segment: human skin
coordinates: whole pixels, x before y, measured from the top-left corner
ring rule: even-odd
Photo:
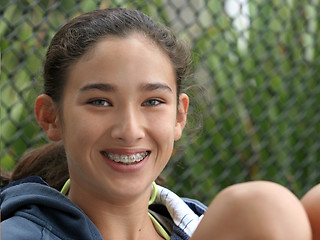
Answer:
[[[264,181],[256,181],[233,185],[221,191],[212,202],[191,239],[192,240],[209,240],[213,239],[228,240],[312,240],[312,235],[310,225],[307,217],[306,212],[298,198],[287,189],[280,185],[275,183]]]
[[[133,34],[125,38],[109,37],[100,41],[84,56],[71,67],[64,90],[62,105],[58,107],[47,94],[39,96],[36,102],[35,112],[39,123],[47,133],[48,137],[53,141],[63,140],[66,151],[70,174],[71,184],[69,198],[78,205],[90,218],[95,224],[105,239],[149,239],[153,236],[155,240],[160,237],[156,232],[147,214],[148,202],[151,190],[151,185],[166,165],[172,153],[174,142],[180,138],[186,122],[186,116],[188,108],[188,97],[184,94],[179,95],[179,106],[177,102],[177,89],[174,69],[168,56],[161,51],[153,42],[138,34]],[[108,154],[123,156],[131,156],[139,153],[148,154],[141,162],[131,165],[116,163],[109,158]]]
[[[301,200],[301,201],[305,208],[312,228],[313,240],[320,240],[320,203],[319,205],[320,197],[320,184],[319,184],[315,186],[310,190],[309,190]]]
[[[71,181],[71,189],[68,197],[83,210],[95,224],[105,239],[161,239],[155,230],[147,214],[148,202],[151,189],[151,183],[160,173],[167,163],[171,155],[174,141],[179,139],[185,124],[188,107],[188,97],[182,93],[177,104],[177,92],[174,72],[170,60],[154,43],[138,34],[133,34],[126,38],[109,37],[98,42],[96,46],[71,67],[65,87],[61,106],[55,104],[49,96],[43,94],[37,98],[35,109],[38,122],[47,133],[48,137],[54,141],[63,140],[67,155]],[[305,213],[299,201],[285,189],[275,184],[264,182],[251,182],[230,187],[222,191],[213,201],[191,240],[218,239],[222,240],[233,239],[291,239],[311,239],[310,227]],[[147,156],[140,164],[130,165],[115,163],[107,157],[107,152],[117,156],[148,152]]]

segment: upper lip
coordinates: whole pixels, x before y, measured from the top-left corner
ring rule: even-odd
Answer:
[[[106,149],[101,151],[101,152],[114,154],[121,155],[131,155],[139,153],[148,152],[150,152],[150,150],[144,148],[128,149],[116,149],[112,148],[114,149]]]

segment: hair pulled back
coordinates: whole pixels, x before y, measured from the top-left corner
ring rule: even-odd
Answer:
[[[188,77],[191,72],[191,56],[189,48],[184,41],[177,40],[173,33],[165,26],[154,22],[151,18],[136,10],[120,8],[109,8],[111,9],[97,10],[80,15],[69,22],[60,29],[53,38],[48,49],[44,66],[44,93],[50,96],[55,103],[61,104],[64,87],[67,80],[70,68],[96,44],[101,39],[114,36],[119,37],[127,37],[133,33],[141,34],[149,39],[153,42],[165,53],[169,56],[176,74],[177,94],[179,96],[181,89],[181,83]],[[69,176],[68,168],[64,146],[61,142],[52,142],[25,154],[20,160],[13,172],[7,175],[1,174],[0,182],[2,186],[10,182],[30,176],[35,175],[42,177],[49,185],[59,190],[62,186]],[[159,176],[156,183],[163,185],[165,181]]]
[[[126,37],[132,33],[141,33],[159,46],[169,57],[176,72],[177,94],[181,92],[181,82],[190,74],[191,63],[190,50],[184,42],[177,40],[173,33],[168,28],[161,24],[155,23],[151,18],[139,11],[130,9],[118,8],[112,8],[108,9],[91,11],[75,18],[62,27],[53,38],[47,52],[44,68],[44,93],[50,96],[55,103],[60,103],[65,83],[68,77],[68,71],[72,65],[90,50],[100,40],[109,36]]]
[[[0,169],[1,173],[0,178],[0,187],[4,187],[11,182],[18,180],[23,179],[29,176],[38,176],[42,178],[48,185],[60,191],[65,183],[69,177],[69,173],[68,169],[67,158],[63,144],[60,140],[59,142],[51,142],[42,146],[25,153],[21,158],[11,173],[5,171]],[[160,176],[156,179],[156,183],[159,185],[165,186],[165,180]]]
[[[62,142],[52,142],[42,146],[25,153],[21,158],[11,173],[7,173],[3,176],[1,173],[1,188],[11,182],[25,178],[29,176],[39,176],[45,181],[52,187],[60,191],[62,187],[66,181],[69,177],[68,167],[67,163],[65,150]]]

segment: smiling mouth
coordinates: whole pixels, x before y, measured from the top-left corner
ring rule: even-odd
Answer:
[[[150,153],[149,151],[145,151],[147,152],[142,152],[135,154],[125,155],[121,155],[112,153],[102,152],[103,155],[108,158],[115,162],[125,165],[129,165],[136,164],[140,162],[146,158]]]

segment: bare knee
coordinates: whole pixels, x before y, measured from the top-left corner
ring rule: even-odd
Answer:
[[[262,182],[253,182],[237,184],[227,188],[217,195],[217,196],[209,207],[201,224],[199,226],[208,224],[207,229],[218,239],[262,239],[275,240],[279,239],[283,240],[287,239],[294,240],[298,240],[311,239],[311,232],[306,213],[299,200],[287,189],[275,183]]]
[[[301,201],[305,208],[312,228],[313,240],[320,240],[320,204],[319,206],[320,198],[320,184],[311,189],[302,199]]]
[[[251,228],[253,225],[257,231],[253,233],[258,235],[260,239],[311,239],[311,233],[309,223],[307,219],[306,214],[300,202],[289,190],[278,184],[270,182],[259,181],[240,184],[234,186],[226,189],[225,198],[230,198],[233,203],[233,207],[231,210],[239,216],[244,216],[244,219],[250,224],[246,224]]]

